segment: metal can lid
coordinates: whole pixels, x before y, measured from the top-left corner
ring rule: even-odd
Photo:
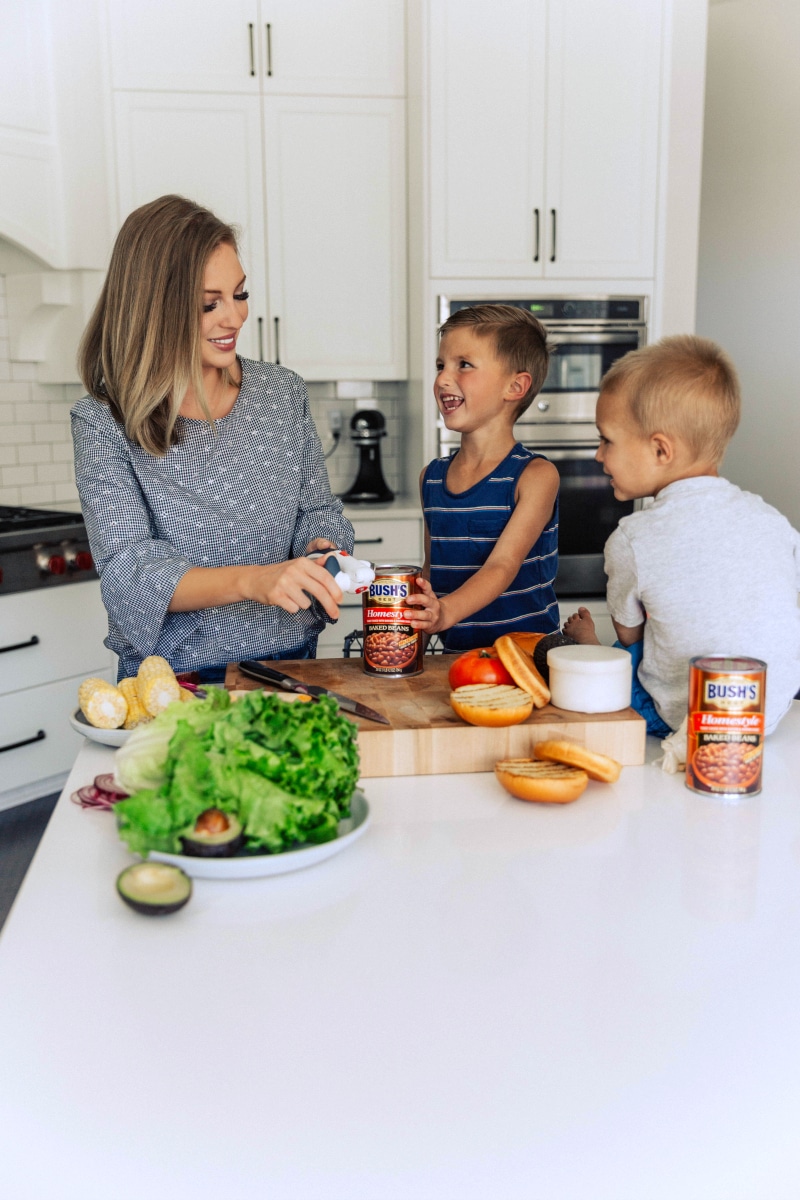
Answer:
[[[747,674],[766,670],[768,665],[764,661],[742,656],[710,655],[695,657],[690,660],[691,666],[701,670],[713,672],[726,673]]]

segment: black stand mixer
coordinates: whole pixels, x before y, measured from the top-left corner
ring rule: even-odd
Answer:
[[[347,503],[379,503],[392,501],[395,495],[385,482],[380,462],[380,440],[386,436],[385,419],[382,413],[375,409],[364,409],[356,412],[350,420],[351,440],[359,449],[359,464],[356,479],[347,492],[341,494],[340,498]]]

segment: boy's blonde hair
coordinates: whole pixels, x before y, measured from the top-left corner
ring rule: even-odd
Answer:
[[[458,310],[439,329],[440,337],[457,327],[471,327],[476,334],[491,340],[497,358],[512,372],[525,372],[531,374],[532,384],[517,405],[515,418],[525,412],[543,385],[547,375],[549,363],[549,352],[546,329],[533,315],[524,309],[504,304],[483,303]]]
[[[116,420],[125,427],[126,436],[154,456],[164,456],[177,439],[176,420],[187,389],[192,385],[203,413],[211,421],[203,386],[200,331],[205,268],[210,256],[222,243],[237,248],[236,231],[202,206],[177,195],[165,195],[133,211],[121,227],[112,252],[108,273],[96,306],[83,335],[78,354],[78,370],[89,395],[108,404]]]
[[[696,460],[718,464],[739,423],[741,407],[740,385],[735,367],[726,353],[713,341],[693,335],[679,335],[664,338],[650,346],[630,352],[616,362],[604,376],[601,385],[601,392],[623,394],[633,418],[645,437],[659,432],[680,438],[688,445]]]

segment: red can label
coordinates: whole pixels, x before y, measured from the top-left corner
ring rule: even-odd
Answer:
[[[690,667],[686,775],[686,784],[692,790],[726,796],[754,794],[761,790],[761,772],[763,759],[766,664],[756,659],[709,656],[692,660]]]
[[[422,670],[424,646],[422,637],[409,623],[416,611],[406,605],[408,597],[417,592],[416,578],[421,569],[412,565],[377,565],[375,579],[363,596],[364,669],[367,673],[392,677],[415,674]]]

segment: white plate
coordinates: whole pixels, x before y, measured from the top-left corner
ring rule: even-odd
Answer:
[[[209,879],[238,879],[273,876],[312,866],[344,850],[364,833],[370,823],[369,806],[363,793],[356,791],[351,799],[351,816],[339,823],[339,835],[336,839],[317,845],[302,846],[297,849],[274,854],[250,855],[216,858],[205,858],[152,851],[149,855],[149,859],[177,865],[190,877]]]
[[[101,729],[93,726],[88,722],[80,709],[69,716],[70,723],[76,732],[94,741],[108,746],[119,747],[127,741],[132,730],[116,729]]]

